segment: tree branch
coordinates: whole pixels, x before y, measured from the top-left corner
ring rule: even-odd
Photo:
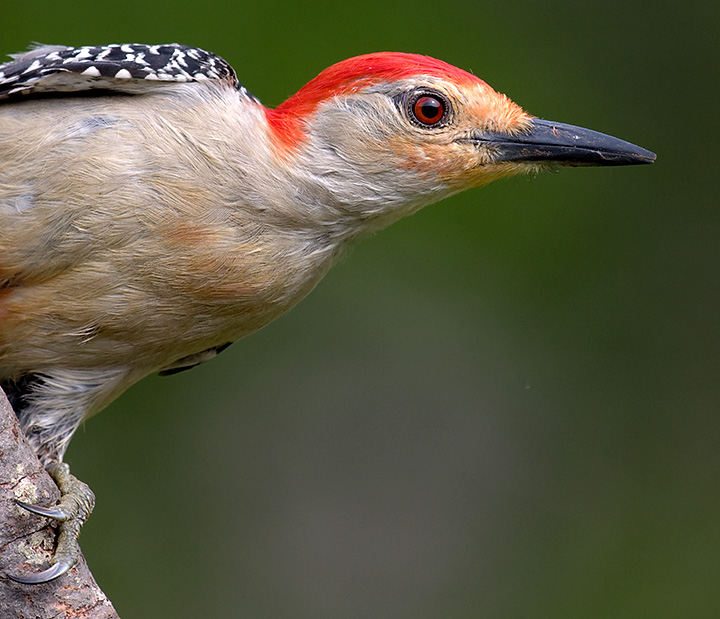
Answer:
[[[0,389],[0,607],[3,617],[20,617],[40,619],[76,618],[91,619],[120,619],[111,603],[96,583],[82,555],[77,566],[61,577],[48,583],[36,585],[19,584],[8,578],[7,574],[23,574],[28,567],[33,571],[39,571],[47,567],[56,543],[56,533],[49,519],[32,514],[21,508],[15,502],[16,498],[31,504],[51,507],[59,498],[58,488],[42,466],[21,431],[16,417],[4,393]]]

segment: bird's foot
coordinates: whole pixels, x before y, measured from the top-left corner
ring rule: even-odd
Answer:
[[[59,521],[57,547],[52,559],[50,567],[43,571],[26,576],[8,576],[14,581],[26,584],[36,584],[48,582],[66,573],[77,563],[80,553],[78,541],[81,527],[91,513],[95,503],[95,497],[88,485],[82,482],[70,473],[68,464],[60,463],[48,471],[61,490],[61,498],[58,505],[48,508],[32,505],[16,500],[17,504],[30,512]]]

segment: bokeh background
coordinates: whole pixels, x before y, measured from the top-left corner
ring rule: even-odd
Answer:
[[[599,129],[658,152],[654,167],[581,169],[503,181],[430,207],[363,243],[292,312],[193,372],[143,381],[78,432],[67,459],[98,495],[97,507],[80,540],[98,580],[124,619],[237,617],[317,619],[392,618],[720,618],[720,440],[719,401],[720,211],[718,201],[718,3],[545,2],[364,0],[360,3],[219,1],[196,3],[126,0],[120,3],[26,1],[4,4],[0,18],[0,52],[22,51],[32,41],[77,45],[113,42],[183,42],[215,51],[233,63],[243,83],[267,105],[276,105],[325,66],[351,55],[383,49],[427,53],[471,70],[538,116]]]

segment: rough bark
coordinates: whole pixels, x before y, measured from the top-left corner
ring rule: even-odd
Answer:
[[[49,519],[32,514],[17,506],[15,499],[43,506],[52,506],[60,498],[57,486],[45,471],[22,434],[15,415],[3,393],[0,389],[0,618],[5,619],[69,619],[73,618],[94,619],[120,619],[111,603],[96,583],[83,557],[70,572],[49,583],[34,585],[19,584],[8,578],[8,574],[23,574],[27,571],[40,571],[48,566],[56,542],[56,531]]]

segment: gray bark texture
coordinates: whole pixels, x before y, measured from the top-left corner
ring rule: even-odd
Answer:
[[[82,555],[78,564],[66,574],[51,582],[37,585],[19,584],[8,578],[8,574],[24,575],[28,571],[39,571],[48,567],[56,541],[56,530],[49,519],[31,513],[17,506],[15,499],[42,506],[53,506],[59,498],[59,492],[55,483],[43,468],[22,434],[15,415],[3,392],[0,389],[0,619],[120,619],[111,603],[96,583]]]

